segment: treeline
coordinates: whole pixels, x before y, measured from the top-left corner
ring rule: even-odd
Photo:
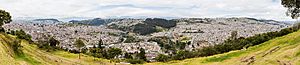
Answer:
[[[95,45],[91,48],[84,50],[80,53],[82,53],[92,56],[99,58],[103,58],[113,60],[111,61],[119,62],[123,61],[128,62],[134,64],[138,64],[143,63],[147,61],[145,54],[146,54],[144,49],[142,48],[141,47],[139,51],[141,52],[131,53],[123,52],[121,49],[117,48],[106,48],[105,45],[104,45],[102,40],[100,38],[100,40],[97,45]]]
[[[22,30],[9,30],[5,33],[17,36],[17,38],[26,40],[32,42],[31,38],[33,37],[31,35],[26,33],[26,32],[21,29]]]
[[[39,48],[47,51],[48,52],[62,49],[58,46],[60,43],[60,42],[53,37],[49,37],[45,36],[45,38],[43,40],[41,39],[36,42],[36,44]]]
[[[85,54],[100,58],[112,59],[118,56],[119,55],[121,55],[122,51],[121,49],[117,48],[105,48],[104,44],[103,46],[103,42],[101,39],[98,43],[98,44],[96,47],[95,45],[91,48],[87,50],[82,52],[82,53],[86,53]]]
[[[298,31],[300,28],[300,24],[297,24],[292,27],[286,28],[279,31],[269,32],[261,34],[258,34],[247,38],[239,37],[241,38],[236,38],[235,33],[232,33],[232,36],[223,43],[212,46],[202,48],[195,51],[191,51],[181,50],[177,51],[175,54],[167,55],[160,54],[156,59],[158,61],[164,62],[172,60],[180,60],[188,58],[201,57],[209,56],[223,53],[228,52],[234,50],[241,50],[239,49],[247,48],[253,46],[258,45],[267,41],[275,38],[278,37],[286,35],[290,33]]]
[[[162,48],[164,52],[169,53],[173,53],[177,50],[184,50],[187,44],[188,45],[192,43],[190,41],[186,42],[183,42],[180,40],[173,41],[169,38],[165,36],[161,36],[163,37],[157,37],[151,38],[147,41],[150,42],[157,42],[158,45]]]

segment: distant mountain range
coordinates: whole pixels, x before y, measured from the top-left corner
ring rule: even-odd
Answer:
[[[74,17],[58,18],[51,18],[35,17],[20,17],[14,18],[14,21],[20,22],[24,21],[23,22],[42,23],[48,23],[48,24],[60,22],[62,23],[66,22],[78,24],[91,25],[96,26],[101,25],[105,25],[112,22],[119,21],[126,19],[142,19],[146,20],[148,18],[145,16],[139,16],[139,18],[137,18],[130,16],[125,16],[119,17],[113,16],[111,17],[110,17],[106,19],[99,18],[85,17]],[[269,20],[261,19],[249,18],[245,17],[246,19],[258,21],[270,24],[278,25],[278,23],[292,24],[296,21],[281,21]],[[181,19],[179,18],[174,17],[171,17],[167,18],[161,18],[164,19],[168,20],[175,19]],[[155,21],[153,22],[159,23],[161,22],[157,22]],[[148,22],[146,23],[150,23],[152,22]]]
[[[60,22],[62,22],[56,19],[35,19],[29,22],[33,23],[46,24],[55,24]]]
[[[290,24],[288,25],[293,24],[293,21],[279,21],[273,20],[259,19],[252,18],[248,18],[246,19],[253,20],[266,23],[276,25],[281,25],[278,23]]]
[[[105,25],[114,21],[123,20],[121,19],[105,19],[97,18],[93,18],[95,19],[81,20],[73,20],[69,21],[70,23],[77,24],[90,25],[94,26]]]
[[[36,19],[32,21],[46,21],[57,22],[61,22],[59,20],[55,19]]]

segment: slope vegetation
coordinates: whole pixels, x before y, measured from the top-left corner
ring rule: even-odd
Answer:
[[[280,37],[270,40],[259,45],[254,46],[247,49],[232,51],[227,53],[221,54],[205,57],[196,58],[188,59],[180,61],[173,61],[162,63],[164,62],[149,63],[146,65],[164,65],[168,64],[175,65],[250,65],[248,64],[255,65],[300,65],[300,31],[299,31]]]
[[[21,40],[21,52],[22,50],[23,54],[17,54],[7,45],[13,43],[13,41],[18,40],[14,36],[5,34],[4,33],[0,33],[0,62],[1,60],[0,65],[60,65],[58,64],[67,65],[111,65],[114,63],[110,63],[109,60],[108,60],[97,58],[92,57],[85,55],[82,56],[81,59],[78,59],[78,54],[68,53],[70,52],[61,51],[47,52],[43,50],[39,50],[36,45],[30,44],[26,41],[25,40]]]

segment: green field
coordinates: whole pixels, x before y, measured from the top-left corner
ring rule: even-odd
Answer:
[[[180,60],[167,62],[162,62],[148,63],[145,65],[245,65],[249,64],[256,65],[274,65],[285,64],[290,65],[288,64],[296,65],[300,65],[300,31],[298,31],[284,36],[273,39],[259,45],[254,46],[247,49],[232,51],[227,53],[221,54],[216,55],[207,57],[193,58],[184,60]]]

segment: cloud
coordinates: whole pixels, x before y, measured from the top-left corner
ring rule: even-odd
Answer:
[[[15,17],[101,17],[103,18],[113,16],[137,16],[160,17],[245,17],[243,16],[249,17],[269,19],[282,20],[293,20],[289,17],[285,16],[286,8],[282,7],[279,0],[0,0],[0,8],[9,11]]]

